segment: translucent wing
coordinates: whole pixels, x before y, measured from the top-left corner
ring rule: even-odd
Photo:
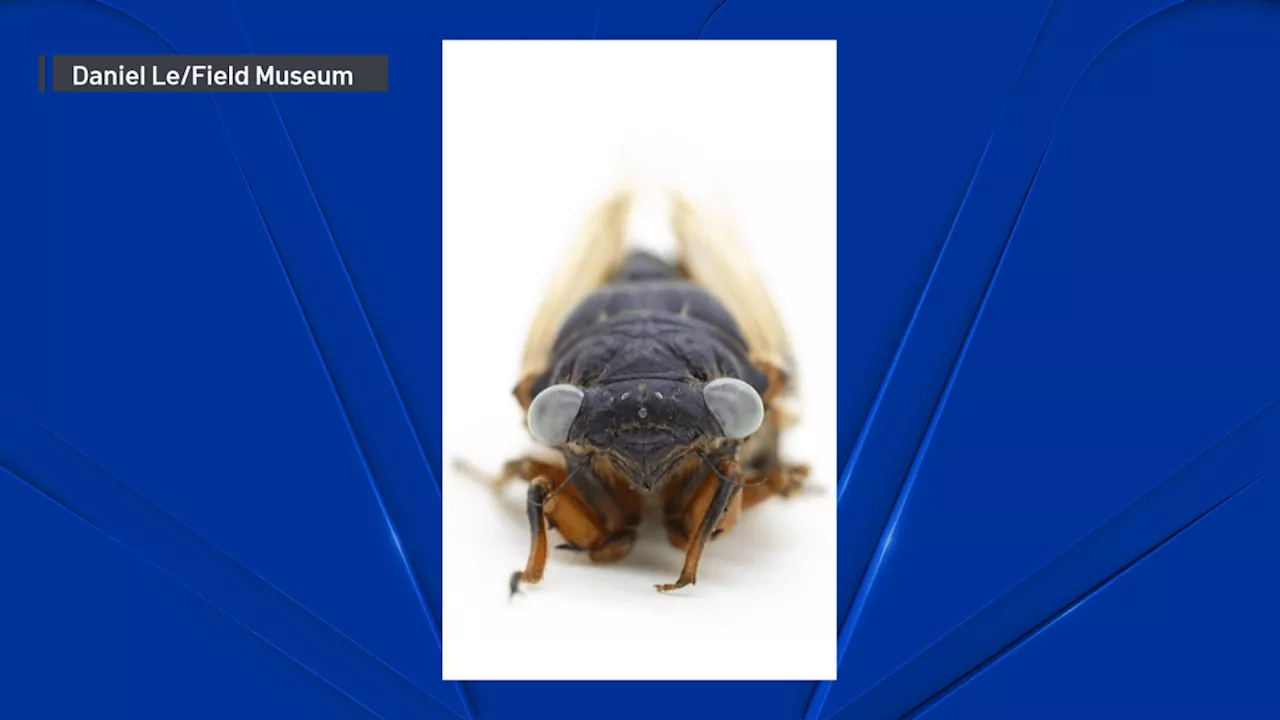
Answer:
[[[760,275],[751,264],[730,222],[721,214],[713,214],[694,206],[687,198],[677,193],[672,199],[672,228],[677,239],[680,262],[687,274],[719,299],[734,317],[748,343],[751,361],[772,377],[769,395],[775,397],[786,390],[789,380],[794,373],[793,360],[787,332]]]
[[[633,197],[630,190],[620,190],[601,203],[586,220],[576,240],[563,259],[535,316],[525,346],[520,377],[515,393],[525,411],[530,403],[529,389],[531,382],[547,370],[556,336],[565,318],[583,298],[605,283],[624,258],[627,227]]]

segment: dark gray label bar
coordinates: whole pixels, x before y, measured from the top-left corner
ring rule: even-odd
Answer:
[[[151,55],[53,55],[52,89],[56,92],[384,92],[388,90],[388,60],[386,55],[186,55],[159,54]]]

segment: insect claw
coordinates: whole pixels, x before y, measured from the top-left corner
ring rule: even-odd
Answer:
[[[510,593],[509,597],[512,597],[519,592],[519,584],[522,573],[521,571],[516,571],[511,575],[509,583]]]
[[[696,584],[696,581],[692,581],[681,579],[673,584],[660,584],[654,585],[659,592],[668,592],[683,588],[684,587],[691,584]]]

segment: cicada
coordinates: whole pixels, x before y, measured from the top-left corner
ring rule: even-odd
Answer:
[[[521,478],[529,483],[526,504],[532,539],[525,567],[510,577],[510,591],[542,580],[548,559],[548,531],[557,530],[565,542],[560,548],[586,553],[593,562],[606,563],[625,558],[637,539],[637,529],[645,512],[660,512],[669,541],[686,554],[676,582],[656,586],[660,592],[694,585],[705,546],[736,525],[743,510],[776,495],[786,496],[797,490],[809,473],[808,465],[783,462],[779,450],[781,432],[794,416],[785,409],[795,371],[787,334],[759,275],[749,263],[728,222],[718,222],[677,192],[670,195],[670,221],[677,249],[669,259],[631,246],[626,237],[634,193],[623,189],[604,200],[589,217],[537,311],[524,349],[522,371],[514,391],[532,436],[555,460],[529,455],[506,463],[498,481]]]

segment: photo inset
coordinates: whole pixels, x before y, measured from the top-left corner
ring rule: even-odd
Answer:
[[[576,679],[833,680],[836,668],[836,54],[834,42],[483,42],[444,43],[443,213],[443,661],[446,680]]]

